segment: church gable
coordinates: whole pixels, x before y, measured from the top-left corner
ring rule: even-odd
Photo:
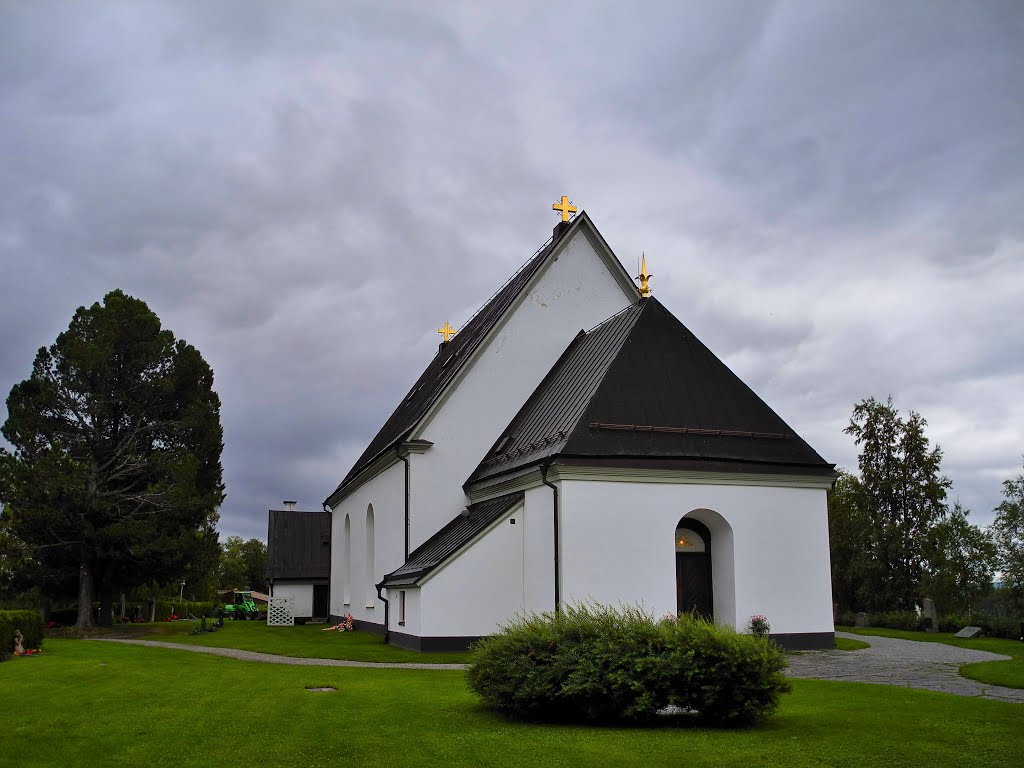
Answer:
[[[342,497],[344,489],[356,481],[361,472],[392,449],[400,445],[411,436],[415,437],[444,400],[456,387],[487,343],[514,312],[521,301],[543,284],[545,270],[579,237],[587,239],[593,249],[604,261],[610,279],[622,289],[623,302],[636,295],[634,285],[584,211],[570,223],[563,223],[556,227],[551,241],[539,250],[466,324],[451,340],[441,345],[440,350],[327,501],[331,503]]]
[[[658,301],[645,298],[574,341],[470,478],[470,483],[554,459],[669,461],[663,466],[801,472],[831,474],[832,468],[793,430]]]

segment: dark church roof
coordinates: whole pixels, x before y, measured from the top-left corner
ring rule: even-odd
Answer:
[[[269,580],[288,579],[325,579],[329,578],[331,522],[330,514],[326,512],[307,512],[292,510],[270,510],[268,533],[268,576]]]
[[[394,587],[412,584],[454,555],[466,544],[522,501],[524,497],[523,492],[518,492],[470,505],[464,514],[460,514],[410,554],[407,562],[384,578],[384,587]]]
[[[575,338],[469,479],[470,483],[548,461],[581,459],[635,465],[640,458],[650,466],[831,475],[834,466],[826,462],[654,297],[641,300]]]
[[[400,445],[443,393],[478,347],[529,283],[559,243],[588,219],[585,212],[581,212],[571,222],[557,226],[551,240],[544,246],[484,305],[448,343],[444,344],[330,497],[327,503],[365,468],[387,451]]]

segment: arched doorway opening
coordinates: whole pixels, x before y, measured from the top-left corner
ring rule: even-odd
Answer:
[[[707,620],[714,620],[711,532],[707,526],[695,519],[687,517],[680,520],[676,528],[675,533],[677,614],[691,613]]]

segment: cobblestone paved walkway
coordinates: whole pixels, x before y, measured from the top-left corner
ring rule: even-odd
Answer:
[[[922,642],[875,636],[866,636],[837,632],[836,636],[871,643],[870,648],[853,651],[821,651],[789,655],[790,666],[787,672],[789,677],[874,683],[915,688],[1024,704],[1024,690],[989,685],[962,677],[957,671],[962,664],[984,661],[1005,660],[1011,657],[983,651],[972,650],[935,642]]]

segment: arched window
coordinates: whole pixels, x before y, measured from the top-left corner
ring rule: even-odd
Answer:
[[[351,603],[351,596],[350,592],[351,588],[351,523],[350,516],[346,514],[344,525],[344,548],[343,583],[342,588],[344,605],[349,606]]]
[[[373,609],[375,596],[374,579],[375,540],[374,521],[374,512],[372,504],[367,507],[366,518],[366,536],[365,567],[366,589],[365,606]]]

